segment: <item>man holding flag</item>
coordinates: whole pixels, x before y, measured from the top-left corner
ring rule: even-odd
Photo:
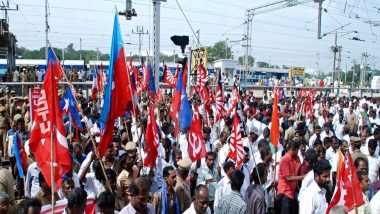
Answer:
[[[58,82],[61,78],[63,73],[58,60],[54,59],[50,59],[49,61],[47,73],[43,84],[37,106],[37,113],[33,123],[29,146],[35,157],[37,163],[47,183],[52,189],[60,187],[63,175],[71,169],[71,161],[68,148],[61,112],[59,106],[58,95],[57,90]]]

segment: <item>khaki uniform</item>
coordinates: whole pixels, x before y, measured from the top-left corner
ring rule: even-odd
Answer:
[[[5,142],[7,133],[8,125],[8,123],[6,117],[2,115],[0,115],[0,139],[1,143]],[[3,156],[5,155],[7,154],[3,154]],[[4,148],[3,151],[1,152],[4,152]]]
[[[176,180],[176,187],[175,185],[174,190],[176,193],[178,198],[180,210],[181,212],[182,213],[187,210],[190,206],[192,202],[191,195],[189,189],[186,188],[186,183],[181,177],[177,175]]]
[[[117,189],[118,195],[117,199],[120,200],[120,201],[124,208],[124,206],[128,205],[129,202],[131,198],[130,193],[130,186],[132,182],[135,178],[137,178],[139,171],[137,167],[135,165],[133,168],[133,173],[129,173],[128,171],[124,170],[123,169],[117,179]]]
[[[289,127],[285,132],[284,140],[289,141],[293,139],[295,132],[294,128],[293,127]]]
[[[1,168],[0,171],[0,191],[7,193],[9,197],[10,205],[10,213],[14,213],[11,211],[14,211],[17,206],[16,205],[14,191],[13,185],[14,187],[13,181],[13,177],[10,171],[4,168]]]
[[[51,204],[52,199],[51,196],[47,196],[41,189],[36,195],[35,198],[36,198],[41,202],[42,206],[46,205]],[[58,200],[59,200],[59,196],[55,191],[54,200],[55,200],[54,203]]]

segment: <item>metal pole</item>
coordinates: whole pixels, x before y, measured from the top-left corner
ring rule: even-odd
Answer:
[[[338,46],[338,65],[337,69],[338,75],[338,89],[337,96],[339,96],[340,89],[341,75],[341,68],[340,70],[341,64],[341,56],[342,46]]]
[[[161,0],[153,0],[154,14],[154,57],[153,61],[154,67],[155,78],[156,92],[159,88],[159,77],[160,71],[159,73],[160,54],[160,8]]]
[[[48,39],[48,31],[49,27],[48,22],[48,0],[45,0],[45,33],[46,41],[45,56],[47,61],[48,57],[48,42],[49,44]]]
[[[82,60],[82,40],[80,37],[80,60]]]
[[[317,38],[319,39],[323,38],[321,36],[321,27],[322,11],[322,6],[323,0],[320,0],[319,4],[318,13],[318,33]]]
[[[336,65],[336,57],[337,49],[336,51],[337,47],[337,30],[335,33],[335,46],[333,48],[334,56],[333,69],[333,73],[332,77],[333,85],[334,86],[335,79]]]

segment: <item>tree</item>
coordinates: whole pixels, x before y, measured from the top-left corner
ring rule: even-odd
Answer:
[[[225,41],[217,41],[213,46],[209,46],[208,49],[208,61],[213,62],[216,60],[221,59],[233,59],[231,48],[229,47],[228,46]]]
[[[255,58],[252,56],[248,56],[248,64],[249,66],[253,66],[255,61]],[[244,65],[245,56],[239,56],[238,59],[238,64],[240,65]]]
[[[269,66],[270,68],[269,63],[263,61],[259,61],[257,62],[256,63],[257,67],[262,68],[269,68]]]

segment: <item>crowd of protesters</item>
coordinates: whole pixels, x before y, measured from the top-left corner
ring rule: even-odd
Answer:
[[[160,131],[160,142],[156,167],[152,170],[147,171],[143,164],[145,144],[145,135],[150,104],[148,96],[138,96],[140,117],[138,124],[133,117],[120,118],[115,126],[114,134],[103,159],[98,160],[91,139],[99,143],[102,135],[99,120],[101,109],[98,101],[89,100],[77,89],[77,100],[80,105],[82,124],[89,129],[78,130],[73,127],[67,116],[64,120],[72,163],[72,170],[66,174],[59,190],[54,193],[48,185],[28,147],[31,128],[29,106],[27,94],[22,90],[23,97],[17,97],[15,91],[9,88],[0,89],[0,122],[1,162],[0,177],[0,213],[39,213],[44,206],[63,200],[67,201],[66,213],[83,213],[86,208],[86,198],[96,199],[96,213],[184,213],[188,214],[215,213],[284,213],[324,213],[334,193],[338,168],[338,149],[344,154],[351,153],[365,203],[357,207],[358,213],[380,213],[379,180],[380,104],[377,99],[350,97],[326,97],[327,93],[317,92],[312,101],[312,111],[306,116],[300,109],[304,99],[298,89],[281,94],[279,102],[280,128],[280,143],[277,150],[273,151],[270,140],[273,94],[267,90],[264,97],[254,97],[252,91],[240,91],[240,98],[244,115],[242,119],[246,135],[243,139],[244,161],[239,169],[229,155],[233,120],[231,115],[216,123],[213,113],[206,118],[202,104],[200,109],[203,125],[202,135],[207,151],[207,156],[193,163],[189,158],[187,139],[188,130],[181,130],[178,136],[174,137],[174,126],[169,116],[172,95],[163,93],[163,101],[155,109],[157,123]],[[14,137],[15,131],[19,135],[28,156],[28,167],[25,179],[20,179],[13,151]],[[38,70],[20,70],[19,74],[13,73],[13,81],[41,81]],[[342,206],[334,206],[329,213],[348,213],[347,207]],[[225,91],[224,100],[226,110],[230,107],[231,94]],[[79,72],[72,72],[69,78],[79,78]],[[199,102],[195,96],[189,98],[192,103]],[[30,72],[34,78],[28,79]],[[60,90],[59,97],[64,93]]]

